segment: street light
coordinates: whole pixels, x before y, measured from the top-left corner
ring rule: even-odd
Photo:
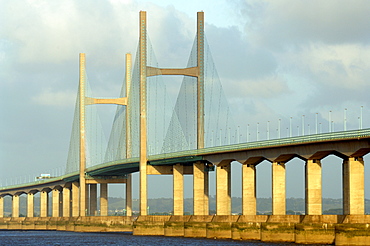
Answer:
[[[247,137],[247,142],[249,142],[249,134],[250,136],[249,131],[249,127],[250,127],[248,123],[247,128],[247,134],[246,139]]]
[[[281,119],[279,119],[278,122],[278,138],[281,138]]]
[[[361,106],[360,117],[360,129],[362,129],[362,125],[363,113],[363,106]]]
[[[344,111],[344,131],[348,130],[347,129],[347,115],[346,117],[347,113],[347,108],[345,108]]]

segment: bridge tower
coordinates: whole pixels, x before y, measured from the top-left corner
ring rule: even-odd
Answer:
[[[126,97],[115,98],[111,99],[106,99],[87,97],[85,91],[86,80],[85,61],[85,54],[80,52],[79,77],[79,124],[80,134],[79,139],[80,143],[79,152],[80,153],[79,160],[80,160],[79,167],[79,178],[80,182],[79,199],[79,216],[86,216],[87,206],[87,194],[86,167],[86,152],[85,145],[86,147],[85,112],[85,107],[89,105],[98,104],[113,104],[127,106],[131,82],[131,66],[132,61],[131,54],[126,54]],[[126,181],[126,195],[127,215],[131,216],[132,208],[131,174],[128,174]],[[132,141],[131,140],[129,118],[130,114],[129,107],[126,107],[126,133],[127,131],[126,140],[126,144]],[[100,201],[107,206],[107,183],[101,183],[101,197],[106,198]],[[130,158],[130,149],[126,147],[126,158]],[[103,213],[107,213],[106,209],[102,209]],[[107,182],[109,182],[108,178]]]
[[[162,68],[147,66],[147,28],[146,11],[140,11],[140,17],[139,24],[140,28],[139,43],[139,61],[140,83],[140,163],[140,215],[147,215],[147,133],[147,101],[146,103],[147,93],[146,87],[147,77],[162,75],[181,75],[195,77],[197,78],[197,149],[201,149],[204,148],[204,12],[197,12],[197,66],[186,68]],[[204,182],[208,182],[208,178],[205,178]],[[204,165],[202,162],[198,165]]]

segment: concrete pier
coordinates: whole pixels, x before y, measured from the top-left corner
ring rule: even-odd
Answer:
[[[217,215],[231,215],[231,164],[230,166],[231,160],[227,160],[222,162],[217,165],[216,178],[216,211]]]
[[[193,164],[193,198],[194,215],[208,215],[209,213],[208,188],[208,178],[209,176],[204,163],[198,162]]]
[[[59,217],[61,216],[60,211],[60,202],[61,204],[60,195],[60,191],[57,189],[53,189],[52,192],[52,217]]]
[[[102,183],[101,185],[100,183],[100,216],[107,216],[108,214],[108,185],[106,183]]]
[[[4,197],[0,196],[0,218],[3,218],[4,216]]]
[[[132,217],[132,175],[130,174],[128,174],[128,177],[126,183],[126,216]]]
[[[243,215],[256,215],[257,211],[256,185],[256,170],[255,165],[249,164],[243,164],[242,169],[242,211]]]
[[[285,163],[277,162],[273,162],[272,165],[272,214],[275,215],[285,215],[286,211],[286,176]]]
[[[344,214],[365,214],[364,177],[364,162],[362,157],[351,157],[343,161],[343,198],[344,202],[343,206]]]
[[[48,192],[44,190],[42,192],[41,190],[40,197],[40,217],[48,217],[48,207],[49,203],[48,198]]]
[[[322,215],[322,175],[321,162],[318,160],[307,160],[305,168],[305,183],[306,181],[305,190],[306,214],[311,215]]]
[[[30,192],[31,193],[27,193],[27,217],[31,217],[30,218],[34,217],[34,194]]]
[[[173,210],[174,215],[183,215],[184,213],[184,176],[183,178],[184,172],[184,166],[180,164],[178,164],[173,166],[173,206],[174,206]]]
[[[63,217],[70,217],[71,215],[71,192],[70,188],[66,187],[63,187],[63,194],[62,192],[63,200]]]
[[[16,194],[12,196],[12,217],[15,218],[19,217],[19,195]]]
[[[75,217],[79,216],[79,183],[75,182],[73,182],[72,185],[72,216]]]

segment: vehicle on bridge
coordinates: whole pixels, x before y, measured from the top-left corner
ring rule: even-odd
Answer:
[[[36,177],[35,180],[36,181],[44,180],[52,178],[51,174],[40,174],[40,176]]]

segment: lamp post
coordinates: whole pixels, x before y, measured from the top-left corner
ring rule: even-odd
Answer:
[[[248,123],[247,128],[247,136],[246,137],[248,143],[249,141],[249,127],[250,127]]]
[[[347,113],[347,108],[345,108],[344,111],[344,131],[348,130],[347,129],[347,115],[346,117]]]
[[[363,113],[363,106],[361,106],[360,117],[360,129],[362,129]]]

